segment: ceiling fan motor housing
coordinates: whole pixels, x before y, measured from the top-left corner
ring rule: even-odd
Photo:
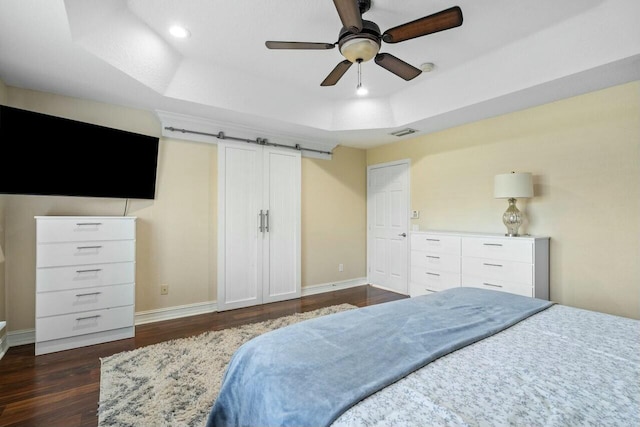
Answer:
[[[365,62],[374,58],[380,49],[381,41],[380,29],[374,22],[363,20],[363,27],[360,33],[354,33],[344,26],[340,32],[338,43],[341,54],[347,59],[353,63],[360,61]]]

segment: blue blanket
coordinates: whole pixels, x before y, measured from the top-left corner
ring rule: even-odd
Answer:
[[[345,411],[361,400],[442,356],[500,331],[550,306],[551,302],[501,292],[470,288],[455,288],[435,294],[370,306],[312,319],[264,334],[246,343],[236,351],[227,369],[219,395],[209,415],[207,426],[328,426]]]

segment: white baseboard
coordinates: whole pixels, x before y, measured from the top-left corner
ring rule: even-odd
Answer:
[[[7,341],[8,347],[13,347],[27,344],[31,344],[35,343],[35,329],[27,329],[23,330],[13,331],[7,333]]]
[[[135,315],[135,325],[141,325],[160,321],[176,319],[196,315],[209,313],[217,311],[217,301],[210,301],[185,305],[152,310],[137,312]]]
[[[388,287],[383,286],[374,284],[371,284],[371,286],[376,288],[392,292],[403,295],[405,295],[409,296],[411,292],[407,291],[406,293],[398,291],[397,289],[393,289]]]
[[[217,301],[204,302],[138,312],[135,313],[135,325],[141,325],[161,321],[176,319],[191,316],[210,313],[217,311]],[[367,284],[367,278],[365,277],[342,281],[308,286],[301,289],[301,296],[308,296],[328,292],[350,288]],[[7,347],[11,347],[35,343],[35,329],[15,331],[7,333],[7,339],[3,341]]]
[[[307,286],[303,288],[301,292],[302,296],[308,296],[328,292],[345,289],[353,287],[360,286],[367,284],[367,280],[365,276],[360,278],[353,279],[337,282],[333,282],[322,284]]]

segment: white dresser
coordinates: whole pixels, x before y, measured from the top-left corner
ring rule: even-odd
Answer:
[[[121,339],[133,337],[135,333],[134,325],[136,217],[104,217],[36,216],[36,335],[35,354],[37,355]]]
[[[511,237],[495,234],[490,234],[432,231],[419,231],[411,233],[411,267],[410,296],[416,296],[438,291],[453,287],[466,286],[497,290],[548,300],[549,296],[549,238],[528,236]]]

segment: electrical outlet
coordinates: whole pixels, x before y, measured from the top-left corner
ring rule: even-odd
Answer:
[[[344,266],[341,262],[341,264],[339,264],[338,269],[339,272],[343,272],[344,270]]]
[[[413,219],[417,219],[419,218],[419,214],[420,214],[419,210],[412,210],[411,214],[411,218]]]
[[[169,285],[167,284],[161,284],[160,287],[160,294],[163,295],[168,295],[169,291]]]

